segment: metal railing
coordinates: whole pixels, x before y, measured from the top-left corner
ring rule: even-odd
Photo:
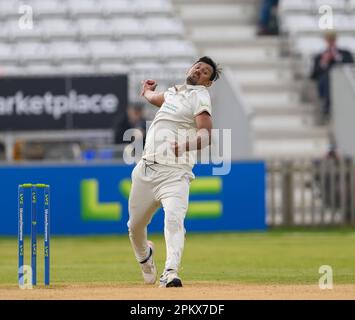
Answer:
[[[267,176],[267,206],[268,210],[267,219],[268,226],[293,226],[297,225],[302,226],[335,225],[355,225],[355,164],[353,160],[349,158],[329,158],[320,160],[284,161],[269,161],[267,164],[268,171]]]
[[[4,144],[5,159],[8,163],[14,161],[14,152],[16,141],[19,141],[39,144],[46,144],[46,143],[60,146],[60,144],[68,144],[69,148],[72,143],[83,142],[96,145],[109,144],[113,142],[113,129],[77,129],[75,130],[52,130],[30,131],[22,131],[0,132],[0,143]],[[62,150],[59,147],[58,150]],[[68,158],[72,160],[72,157]]]

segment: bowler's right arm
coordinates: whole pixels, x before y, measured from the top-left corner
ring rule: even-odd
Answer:
[[[142,89],[141,96],[145,97],[150,103],[158,107],[162,107],[161,106],[164,102],[164,93],[162,92],[155,92],[155,88],[157,87],[157,84],[155,80],[145,80],[143,83],[143,87]]]

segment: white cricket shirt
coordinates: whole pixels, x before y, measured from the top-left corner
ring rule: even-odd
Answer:
[[[196,161],[196,150],[186,152],[177,158],[172,147],[172,142],[176,142],[180,143],[185,142],[187,137],[191,141],[196,138],[197,132],[195,117],[205,111],[212,115],[211,108],[211,101],[209,93],[205,86],[185,85],[174,86],[168,89],[164,94],[165,101],[157,112],[153,121],[147,133],[145,146],[142,158],[150,162],[154,162],[184,169],[191,171]]]

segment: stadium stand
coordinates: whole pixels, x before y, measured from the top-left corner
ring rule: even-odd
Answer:
[[[28,0],[25,5],[21,0],[0,1],[0,73],[0,77],[31,75],[102,74],[129,74],[129,99],[133,102],[140,99],[138,95],[141,80],[145,78],[156,78],[162,91],[174,83],[182,81],[182,77],[196,56],[194,44],[186,38],[184,25],[179,17],[175,14],[172,4],[169,0],[153,0],[148,2],[140,0],[78,0],[74,1],[64,0]],[[22,134],[15,135],[8,132],[0,136],[7,146],[13,146],[17,138],[41,141],[56,141],[43,132],[35,132],[30,135]],[[92,135],[85,132],[81,134],[70,132],[58,136],[58,132],[53,132],[62,140],[70,141],[72,136],[76,136],[75,141],[92,139]],[[21,13],[28,9],[33,16],[33,28],[19,28]],[[111,143],[106,132],[99,132],[98,137],[102,136],[104,144]],[[155,112],[148,110],[147,117],[152,118]],[[7,159],[11,159],[11,152],[6,152]],[[70,154],[64,150],[61,154]],[[62,145],[57,141],[57,147]],[[69,151],[73,148],[70,144]]]
[[[54,73],[72,72],[85,73],[105,73],[109,70],[116,72],[135,72],[149,76],[149,70],[137,70],[136,62],[140,60],[159,64],[159,68],[166,74],[170,74],[169,63],[180,63],[179,69],[184,71],[197,55],[192,43],[186,40],[184,27],[181,21],[175,14],[169,0],[154,0],[149,2],[138,0],[131,1],[121,0],[87,0],[69,1],[47,0],[34,0],[25,2],[32,8],[34,26],[31,30],[18,28],[19,8],[22,3],[15,0],[0,2],[0,17],[3,25],[0,31],[0,38],[2,42],[0,49],[0,62],[2,75],[35,74],[37,67],[40,74],[47,72]],[[129,96],[133,100],[137,99],[136,91]],[[132,84],[131,88],[136,88],[138,84]]]
[[[290,45],[287,40],[289,36],[269,37],[256,37],[256,23],[260,1],[233,1],[227,0],[219,1],[218,5],[212,1],[201,1],[173,0],[186,26],[190,38],[196,43],[198,51],[202,54],[210,54],[224,66],[231,69],[241,87],[241,91],[246,101],[254,111],[254,116],[252,122],[255,139],[254,146],[254,155],[261,158],[284,157],[297,157],[318,156],[324,153],[328,144],[327,129],[316,126],[313,118],[312,107],[303,100],[302,86],[304,79],[297,79],[297,72],[303,62],[298,57],[288,53]],[[312,7],[307,0],[305,6],[298,2],[289,2],[295,9],[304,11]],[[281,5],[286,13],[284,1]],[[209,30],[203,35],[205,29]]]
[[[144,78],[156,78],[159,82],[159,87],[162,91],[173,83],[182,81],[186,70],[198,55],[210,55],[226,69],[230,69],[244,99],[253,112],[252,126],[254,135],[254,156],[261,158],[284,157],[310,157],[323,155],[328,147],[328,128],[319,126],[315,118],[315,102],[306,98],[307,77],[312,55],[321,50],[324,46],[318,24],[319,5],[330,4],[335,14],[334,23],[339,33],[339,44],[355,52],[355,0],[281,0],[278,9],[281,34],[277,36],[261,37],[256,36],[256,24],[260,0],[221,0],[217,2],[210,0],[75,0],[30,0],[25,3],[32,9],[34,27],[30,30],[18,28],[19,8],[23,3],[17,0],[0,1],[0,73],[2,77],[12,75],[129,73],[129,99],[133,102],[140,99],[138,95],[140,82]]]
[[[330,5],[333,15],[333,28],[339,33],[339,44],[350,49],[354,50],[355,11],[354,6],[355,2],[342,0],[336,1],[293,1],[287,0],[281,2],[279,12],[282,29],[288,36],[291,45],[293,44],[297,52],[306,56],[318,53],[324,46],[322,39],[322,30],[319,25],[319,19],[321,15],[318,9],[322,5]]]

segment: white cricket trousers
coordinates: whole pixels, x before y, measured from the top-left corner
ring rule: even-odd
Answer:
[[[129,198],[129,219],[128,224],[129,236],[137,261],[142,263],[149,255],[149,249],[147,245],[147,227],[157,209],[162,205],[165,214],[164,223],[164,233],[166,245],[166,257],[165,270],[170,269],[178,271],[183,253],[185,235],[184,220],[188,207],[189,190],[190,182],[194,177],[192,173],[179,168],[174,168],[158,164],[153,164],[140,160],[132,172],[132,185]]]

